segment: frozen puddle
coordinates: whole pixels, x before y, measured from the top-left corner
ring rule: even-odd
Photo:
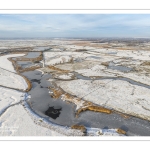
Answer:
[[[30,72],[26,72],[22,74],[26,76],[26,77],[32,81],[33,87],[31,91],[28,93],[31,95],[31,99],[28,102],[31,107],[36,113],[45,118],[58,124],[64,125],[68,125],[68,126],[72,125],[73,122],[72,121],[74,117],[74,112],[72,108],[75,106],[73,104],[69,104],[61,100],[62,99],[57,99],[57,100],[50,97],[49,91],[47,87],[51,85],[49,81],[46,81],[52,76],[48,74],[42,75],[42,73],[37,71],[28,71]],[[48,117],[45,113],[49,108],[49,107],[60,108],[61,108],[61,113],[59,117],[54,121],[53,118]]]
[[[110,61],[108,68],[107,66],[108,69],[117,70],[123,72],[129,72],[133,70],[133,69],[128,67],[119,65],[115,65],[115,63],[111,62]]]
[[[33,64],[31,61],[17,61],[17,64],[21,66],[23,68],[31,67]]]
[[[118,70],[119,71],[124,72],[128,72],[132,71],[132,68],[127,67],[123,66],[118,66],[120,65],[116,66],[109,66],[108,69]]]
[[[27,52],[29,53],[25,56],[23,57],[26,58],[34,58],[39,57],[41,53],[39,52]]]

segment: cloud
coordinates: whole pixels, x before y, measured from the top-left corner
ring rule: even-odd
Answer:
[[[134,36],[136,35],[141,36],[150,35],[147,31],[149,30],[150,26],[150,15],[142,14],[87,14],[16,14],[18,15],[8,14],[9,15],[2,14],[4,15],[0,15],[0,30],[3,31],[1,35],[0,36],[3,37],[5,32],[7,32],[8,37],[12,30],[17,36],[18,32],[21,32],[23,37],[27,32],[29,36],[37,35],[42,36],[53,36],[55,35],[60,37],[63,36],[72,36],[70,37],[77,36],[87,36],[91,37],[104,36],[116,36]]]
[[[62,30],[59,28],[49,27],[45,27],[48,29],[57,30]]]

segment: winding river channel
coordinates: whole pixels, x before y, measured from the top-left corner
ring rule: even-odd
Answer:
[[[50,82],[50,81],[47,80],[52,78],[52,76],[50,73],[42,74],[43,73],[37,70],[32,70],[34,71],[27,71],[22,73],[22,75],[28,78],[32,84],[32,89],[27,93],[32,96],[31,97],[28,101],[28,103],[30,107],[35,113],[49,121],[53,122],[53,123],[65,126],[71,126],[75,124],[83,125],[87,127],[100,128],[120,128],[126,131],[127,135],[131,136],[135,135],[146,136],[150,136],[150,122],[136,117],[130,116],[129,118],[125,118],[120,115],[121,114],[116,113],[108,114],[90,111],[86,111],[81,113],[78,118],[75,117],[75,113],[76,105],[72,103],[68,103],[59,98],[58,99],[54,99],[50,96],[48,87],[52,86]],[[145,87],[150,89],[150,86],[139,83],[127,78],[114,78],[105,77],[101,78],[96,78],[95,80],[111,79],[118,80],[124,80],[129,82],[132,84]],[[45,114],[49,107],[58,111],[59,111],[59,114],[55,117],[50,117],[46,115]],[[87,80],[91,80],[91,78],[83,76],[74,72],[75,75],[77,79]],[[24,57],[26,57],[33,58],[38,56],[37,52],[29,52],[31,53]],[[28,62],[23,61],[24,65],[28,65],[29,62]]]

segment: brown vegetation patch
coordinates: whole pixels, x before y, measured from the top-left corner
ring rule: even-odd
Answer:
[[[150,61],[146,61],[141,64],[141,65],[146,66],[150,66]]]
[[[74,51],[78,52],[83,52],[88,50],[85,49],[78,49]]]
[[[22,69],[22,67],[17,64],[16,60],[11,59],[13,58],[8,58],[9,61],[11,61],[13,66],[18,74],[18,75],[22,76],[25,80],[28,86],[28,87],[25,91],[27,92],[31,90],[32,86],[31,82],[24,76],[20,74],[19,69]]]
[[[103,65],[107,67],[108,65],[109,67],[109,62],[102,62],[101,65]]]
[[[98,112],[110,114],[111,112],[111,110],[104,108],[100,106],[93,106],[95,105],[91,106],[84,107],[78,110],[77,111],[76,115],[78,116],[82,111],[84,111],[88,110]]]
[[[53,94],[51,94],[51,97],[56,99],[60,97],[63,93],[63,91],[62,90],[49,87],[50,90],[52,90]]]
[[[90,43],[92,42],[88,41],[76,41],[71,43],[74,45],[79,46],[90,46]]]
[[[120,112],[120,116],[121,116],[126,119],[129,119],[131,117],[129,115],[121,114]]]
[[[52,73],[52,77],[56,79],[59,79],[64,81],[67,80],[74,80],[75,79],[75,75],[74,74],[70,74],[62,72],[56,72],[58,73],[54,72],[56,73]],[[67,78],[62,78],[61,75],[64,75],[69,77]]]
[[[70,93],[65,93],[64,96],[65,100],[67,100],[73,102],[74,98],[76,98],[76,97],[69,94]],[[77,100],[80,101],[82,100],[78,98]]]
[[[72,124],[71,129],[74,129],[81,130],[82,132],[86,132],[86,130],[85,126],[81,125],[73,125]]]
[[[8,60],[12,62],[12,64],[15,69],[17,73],[21,73],[27,71],[33,71],[33,70],[41,68],[41,66],[33,66],[26,68],[22,68],[19,64],[18,66],[17,61],[34,61],[32,62],[37,61],[41,61],[42,59],[42,52],[41,55],[39,57],[30,59],[31,58],[26,58],[28,59],[21,57],[23,56],[19,57],[16,57],[18,58],[14,57],[8,58]],[[11,54],[19,54],[19,52],[14,52]],[[11,59],[13,58],[17,58],[15,60]],[[21,54],[23,53],[21,52],[20,52]]]
[[[105,113],[110,114],[111,112],[111,110],[104,108],[100,106],[97,106],[91,102],[85,101],[87,100],[82,100],[82,99],[72,95],[68,93],[66,93],[61,89],[50,88],[52,87],[49,88],[52,90],[53,94],[51,96],[54,98],[59,98],[63,93],[63,98],[65,101],[73,103],[78,106],[79,105],[81,105],[81,108],[78,109],[76,113],[76,117],[82,112],[88,110],[92,111]]]
[[[69,73],[69,70],[65,70],[58,68],[54,66],[50,66],[52,65],[48,66],[48,68],[53,70],[62,72],[67,73]]]
[[[21,74],[22,73],[26,71],[35,71],[33,70],[41,68],[41,66],[33,66],[31,67],[30,67],[22,69],[22,68],[18,70]]]
[[[63,99],[65,99],[65,100],[73,103],[77,105],[81,105],[81,103],[83,107],[91,106],[95,105],[91,102],[89,102],[85,100],[82,100],[82,99],[72,95],[68,93],[64,93],[66,94],[63,94]]]
[[[32,86],[31,82],[29,81],[31,80],[29,80],[24,76],[20,74],[18,74],[24,78],[28,86],[28,87],[25,91],[27,92],[31,90]]]
[[[117,133],[122,134],[126,134],[126,131],[123,130],[119,128],[116,130]]]

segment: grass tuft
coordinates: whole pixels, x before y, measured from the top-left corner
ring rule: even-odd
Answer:
[[[86,132],[86,130],[85,126],[81,125],[73,125],[72,124],[71,129],[81,130],[82,132]]]

